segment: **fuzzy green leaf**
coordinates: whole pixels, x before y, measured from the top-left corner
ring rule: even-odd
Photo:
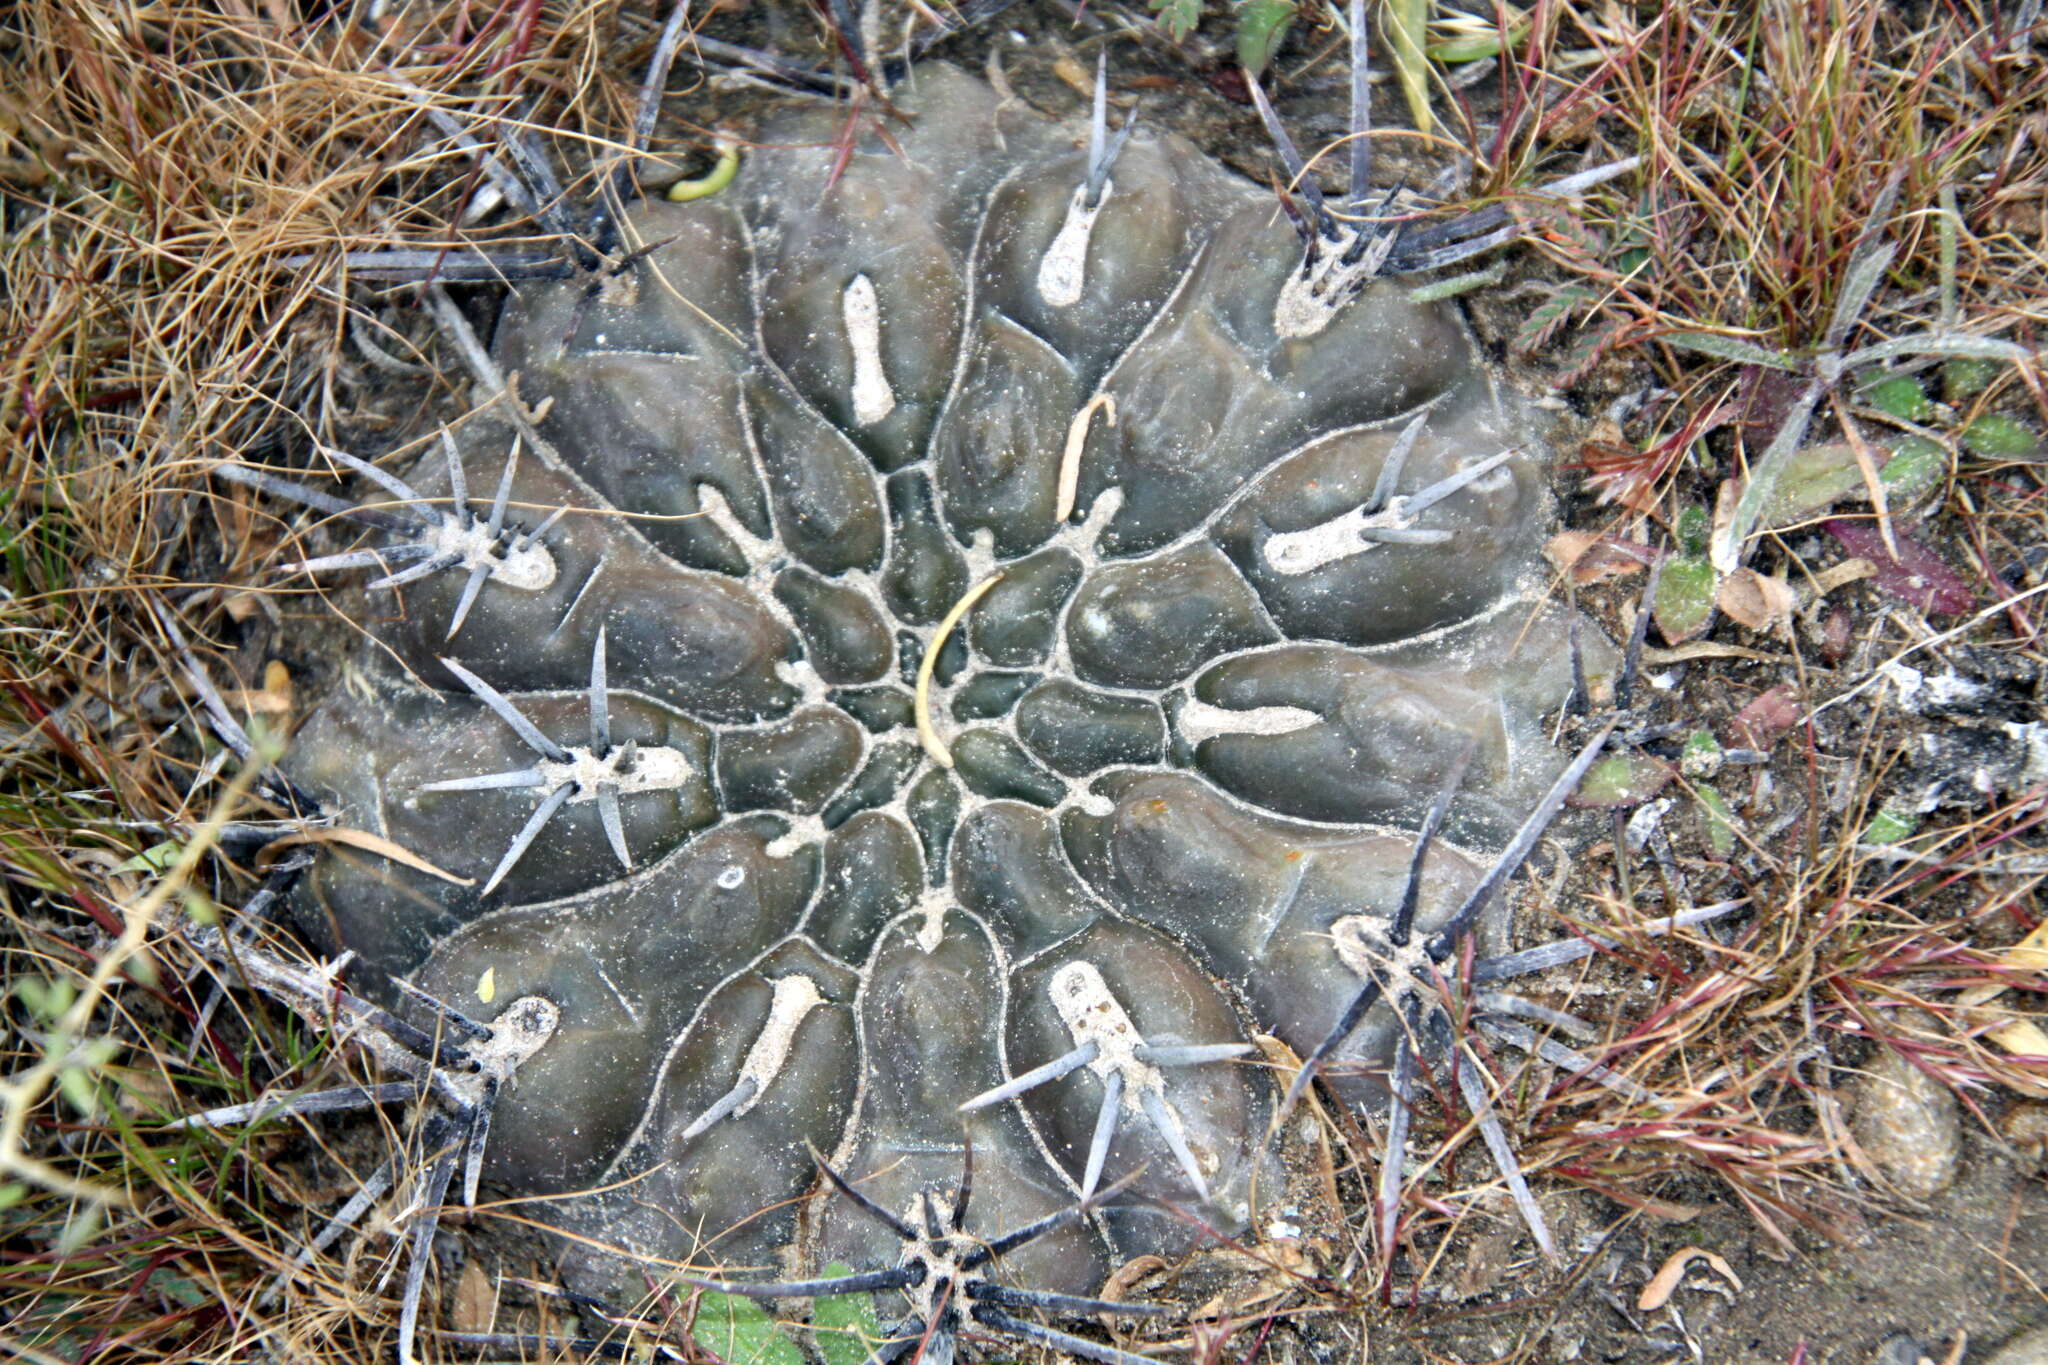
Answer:
[[[1825,334],[1825,344],[1828,349],[1838,348],[1847,338],[1896,255],[1898,245],[1886,242],[1860,249],[1853,255],[1845,274],[1843,286]]]
[[[1916,380],[1906,376],[1894,376],[1877,381],[1863,392],[1868,403],[1889,414],[1906,421],[1925,422],[1933,415],[1934,405]]]
[[[1689,556],[1705,555],[1711,530],[1711,520],[1705,509],[1696,505],[1688,505],[1680,510],[1675,520],[1674,531],[1683,554]]]
[[[80,1115],[88,1118],[98,1111],[98,1092],[91,1073],[82,1066],[66,1066],[57,1073],[57,1086],[63,1096]]]
[[[104,1219],[104,1207],[97,1202],[75,1205],[53,1247],[54,1253],[60,1258],[69,1256],[91,1242],[100,1233]]]
[[[36,976],[24,976],[14,983],[14,994],[24,1002],[39,1021],[52,1025],[69,1009],[76,998],[76,988],[68,978],[47,978]]]
[[[872,1294],[843,1294],[817,1298],[813,1312],[813,1339],[826,1365],[863,1365],[880,1341],[882,1334]],[[824,1275],[829,1278],[841,1278],[854,1272],[851,1266],[835,1261],[824,1268]]]
[[[1880,481],[1886,489],[1888,502],[1894,509],[1908,507],[1940,484],[1948,473],[1948,454],[1937,442],[1915,435],[1908,435],[1896,443],[1893,455],[1880,472]]]
[[[1702,633],[1712,620],[1718,576],[1709,562],[1700,556],[1668,559],[1664,565],[1652,607],[1653,618],[1667,643],[1676,644]]]
[[[1150,9],[1157,17],[1157,21],[1171,39],[1181,41],[1190,35],[1198,24],[1202,7],[1201,0],[1151,0]]]
[[[1882,807],[1865,828],[1861,836],[1863,844],[1886,845],[1899,842],[1912,834],[1918,827],[1918,817],[1911,812],[1888,805]]]
[[[216,925],[220,922],[220,910],[211,898],[200,892],[188,888],[181,898],[183,908],[190,919],[196,924],[209,927]]]
[[[743,1296],[706,1291],[700,1297],[692,1332],[695,1341],[729,1365],[805,1365],[802,1354],[792,1340],[785,1335],[760,1305]]]
[[[1673,777],[1671,765],[1649,755],[1635,752],[1612,753],[1598,760],[1588,772],[1571,798],[1570,804],[1577,807],[1613,808],[1637,805],[1655,796]]]
[[[1736,842],[1734,817],[1723,797],[1713,788],[1702,785],[1693,790],[1698,804],[1704,833],[1709,846],[1717,857],[1726,858],[1733,853]]]
[[[1999,371],[1995,362],[1973,357],[1958,357],[1949,360],[1942,366],[1944,394],[1950,403],[1969,398],[1989,386]]]
[[[1484,268],[1417,286],[1409,291],[1409,298],[1418,304],[1439,301],[1499,283],[1505,274],[1505,263],[1497,262]]]
[[[1701,729],[1693,732],[1682,747],[1680,760],[1682,772],[1689,778],[1698,779],[1712,776],[1719,771],[1723,763],[1723,748],[1710,730]]]
[[[1763,525],[1774,527],[1783,526],[1803,519],[1865,489],[1862,472],[1853,446],[1844,441],[1809,446],[1796,452],[1784,468],[1765,513]]]
[[[2042,442],[2038,435],[2018,422],[2001,414],[1987,413],[1975,418],[1960,435],[1961,443],[1974,453],[1993,459],[2025,460],[2034,459],[2042,453]]]
[[[2028,359],[2031,353],[2016,344],[1996,339],[1964,335],[1916,334],[1877,343],[1850,353],[1843,360],[1845,368],[1858,369],[1868,365],[1913,356],[1946,356],[1986,362],[2007,361],[2019,363]]]
[[[1799,448],[1823,387],[1817,379],[1809,383],[1787,413],[1774,438],[1761,456],[1752,463],[1749,479],[1731,517],[1711,546],[1710,557],[1716,569],[1727,575],[1740,566],[1743,549],[1772,498],[1783,471]]]
[[[1940,317],[1944,327],[1952,325],[1958,314],[1957,274],[1960,218],[1957,208],[1953,182],[1943,179],[1937,193],[1940,210],[1937,219],[1938,257],[1940,289]]]
[[[1293,0],[1241,0],[1237,12],[1236,52],[1240,66],[1253,77],[1262,74],[1292,23],[1297,7]]]

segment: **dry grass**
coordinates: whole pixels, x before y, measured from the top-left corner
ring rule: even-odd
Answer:
[[[2048,113],[2048,76],[2006,6],[1936,2],[1919,21],[1881,0],[1785,0],[1776,4],[1643,7],[1538,5],[1532,52],[1490,148],[1502,189],[1539,155],[1590,142],[1615,154],[1640,151],[1654,168],[1650,190],[1595,195],[1586,212],[1555,214],[1539,236],[1550,259],[1580,280],[1530,318],[1530,337],[1570,331],[1566,372],[1585,376],[1610,355],[1651,362],[1674,394],[1634,450],[1589,453],[1596,484],[1608,499],[1648,511],[1694,441],[1737,421],[1764,427],[1786,395],[1750,392],[1758,376],[1671,346],[1672,334],[1712,333],[1797,352],[1818,347],[1856,246],[1884,204],[1899,250],[1867,323],[1869,340],[1929,328],[2038,343],[2040,299],[2048,288],[2048,200],[2041,194],[2048,154],[2038,130]],[[2002,401],[2010,376],[1971,400],[1977,409]]]
[[[233,993],[201,1030],[212,984],[167,931],[184,912],[240,903],[252,882],[237,859],[280,813],[250,795],[252,774],[207,736],[151,604],[172,606],[195,641],[294,608],[259,586],[282,531],[260,500],[199,477],[221,455],[339,442],[391,360],[438,369],[439,355],[406,298],[285,261],[379,247],[534,243],[532,225],[476,234],[458,226],[474,166],[429,137],[421,104],[500,112],[548,131],[569,165],[587,165],[620,131],[650,18],[597,2],[415,5],[383,31],[302,24],[288,6],[167,0],[147,7],[32,0],[0,19],[0,197],[0,574],[0,849],[7,1032],[0,1161],[0,1342],[43,1360],[237,1358],[260,1338],[283,1359],[374,1358],[389,1340],[380,1243],[352,1245],[271,1315],[255,1292],[295,1251],[305,1209],[336,1201],[308,1172],[365,1168],[378,1143],[303,1159],[331,1129],[284,1124],[230,1141],[165,1132],[156,1120],[352,1066],[258,1003]],[[1550,275],[1576,282],[1521,340],[1603,400],[1653,379],[1669,393],[1595,431],[1583,453],[1616,535],[1651,544],[1740,471],[1738,440],[1770,427],[1772,398],[1755,374],[1671,344],[1672,333],[1709,332],[1793,351],[1816,345],[1858,237],[1888,184],[1899,253],[1864,320],[1868,338],[1940,325],[2037,346],[2048,282],[2048,77],[2037,54],[1998,26],[2013,7],[1939,2],[1914,21],[1875,0],[1664,6],[1536,2],[1497,117],[1473,124],[1486,189],[1510,190],[1555,151],[1646,155],[1655,195],[1614,189],[1542,224]],[[1539,908],[1604,933],[1652,901],[1748,894],[1756,910],[1728,940],[1632,939],[1554,984],[1557,1005],[1597,988],[1633,991],[1600,1058],[1660,1097],[1648,1106],[1502,1054],[1506,1101],[1530,1166],[1658,1215],[1706,1172],[1776,1241],[1837,1229],[1889,1197],[1844,1135],[1846,1070],[1875,1046],[1898,1049],[1981,1112],[2048,1091],[2048,1065],[1993,1040],[2043,977],[2004,951],[2039,922],[2042,791],[1929,813],[1908,843],[1867,839],[1916,722],[1876,707],[1812,708],[1948,625],[1849,586],[1866,647],[1825,664],[1815,635],[1840,597],[1814,599],[1775,636],[1721,624],[1706,638],[1774,660],[1709,664],[1652,718],[1730,734],[1730,686],[1745,700],[1783,682],[1803,715],[1759,765],[1675,785],[1671,860],[1596,847]],[[1925,424],[1951,458],[1940,501],[1913,533],[1939,547],[1986,605],[2039,583],[2047,503],[2031,470],[1974,454],[1956,438],[1986,411],[2046,418],[2029,375],[2009,369]],[[1439,1284],[1452,1238],[1491,1197],[1459,1186],[1472,1136],[1454,1106],[1431,1164],[1450,1174],[1410,1201],[1403,1290]],[[2039,664],[2039,600],[2014,601],[1967,640],[2010,661]],[[1705,838],[1697,789],[1715,788],[1741,835],[1726,851]],[[1811,544],[1788,534],[1765,543],[1764,566],[1822,570]],[[1378,1297],[1380,1251],[1363,1245],[1347,1305]],[[1197,1335],[1197,1357],[1218,1358],[1229,1333]],[[1989,985],[2023,990],[1971,1006]]]
[[[0,858],[5,864],[6,1110],[0,1137],[0,1313],[8,1345],[45,1360],[235,1358],[267,1323],[250,1316],[254,1287],[294,1251],[303,1207],[331,1203],[331,1191],[299,1189],[271,1137],[230,1144],[160,1131],[160,1117],[248,1097],[254,1087],[321,1074],[322,1044],[231,1003],[197,1031],[212,983],[163,931],[186,911],[241,902],[251,882],[214,844],[225,822],[241,853],[277,813],[249,796],[252,773],[211,739],[151,605],[171,606],[200,642],[218,624],[280,609],[260,589],[278,529],[247,495],[207,496],[199,473],[227,454],[333,440],[377,364],[431,361],[378,295],[325,269],[286,268],[291,259],[400,244],[431,248],[474,240],[449,226],[472,190],[473,166],[425,136],[424,104],[532,113],[569,137],[621,124],[594,63],[617,32],[596,7],[565,14],[414,5],[380,33],[329,22],[305,27],[284,7],[49,3],[15,6],[0,23],[0,183],[7,235],[0,247],[0,573]],[[282,1335],[286,1356],[361,1355],[349,1342],[376,1303],[335,1283],[310,1295]]]
[[[1876,837],[1907,751],[1949,720],[1901,714],[1870,681],[1876,666],[1908,649],[1921,670],[2039,676],[2041,558],[2048,508],[2038,474],[1971,441],[1972,426],[1987,412],[2044,424],[2038,364],[1973,373],[1902,364],[1931,390],[1934,412],[1910,423],[1855,396],[1819,413],[1809,441],[1841,440],[1847,421],[1884,446],[1909,433],[1933,440],[1947,458],[1943,495],[1898,528],[1939,553],[1977,602],[1968,624],[1907,608],[1868,583],[1829,596],[1810,584],[1849,554],[1809,533],[1767,536],[1754,563],[1797,586],[1795,613],[1754,632],[1723,617],[1703,637],[1709,653],[1645,719],[1677,727],[1665,757],[1691,732],[1745,744],[1734,712],[1775,686],[1791,720],[1760,765],[1674,781],[1658,832],[1670,847],[1629,850],[1620,835],[1588,851],[1564,884],[1527,897],[1540,928],[1603,933],[1677,906],[1748,895],[1756,914],[1739,931],[1675,943],[1637,936],[1552,984],[1551,1004],[1619,1023],[1590,1053],[1658,1098],[1646,1104],[1503,1051],[1497,1057],[1529,1164],[1658,1219],[1690,1217],[1707,1174],[1782,1251],[1853,1230],[1899,1195],[1855,1139],[1849,1117],[1859,1067],[1886,1048],[1950,1088],[1979,1127],[2016,1097],[2048,1097],[2048,1058],[2022,1029],[2040,1016],[2043,959],[2010,948],[2038,925],[2048,790],[2024,782],[1926,812],[1909,840]],[[1528,210],[1550,272],[1514,344],[1603,411],[1581,449],[1587,520],[1651,558],[1680,542],[1680,514],[1724,511],[1791,398],[1780,376],[1672,341],[1707,333],[1798,356],[1817,350],[1852,257],[1881,211],[1899,248],[1851,342],[1933,330],[2039,345],[2047,271],[2048,70],[2007,7],[1787,1],[1760,5],[1532,5],[1497,115],[1467,125],[1489,188],[1508,193],[1561,153],[1591,163],[1640,153],[1649,174],[1597,190],[1579,207]],[[1495,1196],[1486,1186],[1413,1196],[1404,1235],[1418,1254],[1396,1293],[1447,1293],[1460,1263],[1450,1233],[1473,1221],[1496,1226]],[[1621,572],[1625,590],[1589,589],[1625,635],[1642,585],[1640,562]],[[1474,1133],[1451,1123],[1433,1162],[1456,1171]],[[1852,649],[1825,637],[1845,604],[1855,623]],[[1709,836],[1710,801],[1730,818],[1725,847]],[[1825,700],[1862,684],[1864,702],[1830,710]]]

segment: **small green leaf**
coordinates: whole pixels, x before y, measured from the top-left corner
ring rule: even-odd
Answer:
[[[1681,770],[1688,779],[1700,779],[1710,777],[1719,772],[1723,762],[1723,749],[1711,731],[1703,729],[1692,732],[1681,750]]]
[[[1457,24],[1456,28],[1430,41],[1426,47],[1429,58],[1446,65],[1456,65],[1497,56],[1504,47],[1498,25],[1482,20],[1475,20],[1465,16],[1455,16],[1451,21]],[[1530,21],[1523,19],[1509,25],[1507,46],[1518,46],[1528,34]]]
[[[1896,843],[1910,836],[1918,827],[1918,816],[1911,812],[1888,805],[1883,806],[1862,832],[1862,842],[1874,845],[1886,845]]]
[[[813,1312],[813,1339],[826,1365],[863,1365],[880,1342],[882,1334],[872,1294],[841,1294],[817,1298]],[[855,1272],[847,1263],[835,1262],[825,1266],[824,1275],[829,1278],[842,1278]]]
[[[1711,519],[1705,509],[1696,505],[1688,505],[1680,510],[1675,521],[1674,531],[1683,553],[1688,556],[1698,556],[1706,553],[1711,527]]]
[[[1999,366],[1994,360],[1976,357],[1955,357],[1946,361],[1942,367],[1945,397],[1952,403],[1972,396],[1986,388],[1998,374]]]
[[[1255,76],[1262,74],[1292,23],[1297,7],[1293,0],[1241,0],[1237,12],[1236,50],[1239,63],[1247,72]]]
[[[161,875],[172,866],[183,852],[183,844],[175,839],[157,843],[121,863],[118,870],[155,875]]]
[[[805,1365],[800,1350],[757,1303],[742,1296],[706,1291],[700,1296],[692,1333],[697,1342],[729,1365]]]
[[[150,1289],[167,1296],[188,1308],[199,1308],[215,1301],[215,1295],[210,1289],[166,1266],[157,1268],[149,1277],[148,1284]]]
[[[98,1111],[98,1093],[91,1073],[81,1066],[66,1066],[57,1073],[57,1085],[63,1096],[81,1116],[89,1117]]]
[[[23,1201],[29,1192],[28,1186],[18,1182],[8,1182],[0,1185],[0,1211],[12,1208]]]
[[[1975,418],[1960,435],[1961,443],[1974,453],[1993,459],[2027,460],[2035,458],[2042,453],[2042,444],[2039,436],[2018,422],[2001,414],[1989,413]]]
[[[68,978],[51,979],[37,976],[26,976],[14,983],[14,991],[40,1022],[52,1024],[69,1009],[76,998],[76,988]]]
[[[1934,414],[1934,406],[1917,381],[1905,376],[1893,376],[1879,381],[1865,390],[1865,397],[1872,405],[1893,416],[1906,421],[1925,422]]]
[[[218,906],[210,897],[201,892],[188,889],[181,898],[186,913],[195,924],[208,927],[217,925],[221,918]]]
[[[1732,813],[1721,795],[1711,787],[1700,785],[1693,790],[1700,810],[1703,831],[1709,845],[1716,856],[1726,858],[1733,853],[1736,843],[1735,822]]]
[[[1948,473],[1948,454],[1938,443],[1918,435],[1908,435],[1897,441],[1892,458],[1880,470],[1880,481],[1886,489],[1888,503],[1895,508],[1908,507],[1941,483]]]
[[[1158,16],[1158,22],[1172,40],[1181,41],[1194,31],[1200,18],[1202,6],[1201,0],[1151,0],[1150,10]]]
[[[1785,464],[1763,518],[1764,526],[1782,526],[1805,519],[1812,514],[1827,509],[1839,501],[1866,488],[1853,446],[1844,441],[1803,447]]]
[[[1751,461],[1748,478],[1732,514],[1715,535],[1709,551],[1709,559],[1722,574],[1732,574],[1740,566],[1746,544],[1769,505],[1780,477],[1800,446],[1824,387],[1819,379],[1809,381],[1791,405],[1771,441],[1762,454]]]
[[[1607,808],[1638,805],[1656,795],[1672,779],[1673,771],[1669,764],[1646,754],[1626,752],[1611,754],[1599,760],[1587,773],[1570,801],[1573,806]]]
[[[1712,620],[1718,576],[1704,557],[1670,558],[1665,562],[1652,606],[1653,618],[1667,643],[1676,644],[1702,633]]]

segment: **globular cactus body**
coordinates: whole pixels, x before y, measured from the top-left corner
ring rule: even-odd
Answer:
[[[1549,514],[1539,433],[1484,366],[1455,312],[1383,277],[1316,294],[1295,235],[1264,194],[1173,137],[1140,132],[1098,160],[1083,125],[1054,124],[947,67],[923,67],[835,171],[844,111],[806,110],[769,125],[730,190],[632,215],[625,267],[519,289],[501,319],[495,352],[552,451],[527,451],[510,481],[513,508],[572,509],[537,538],[550,572],[487,574],[449,637],[469,576],[427,574],[370,627],[418,679],[334,700],[297,738],[296,775],[334,796],[337,814],[475,882],[464,889],[358,854],[323,864],[302,903],[308,930],[484,1019],[499,1001],[539,995],[560,1005],[561,1026],[501,1101],[485,1175],[527,1192],[619,1188],[545,1207],[574,1233],[668,1259],[762,1264],[795,1238],[817,1259],[887,1260],[886,1233],[830,1209],[800,1220],[814,1145],[892,1212],[957,1174],[965,1136],[975,1140],[975,1203],[991,1227],[1027,1224],[1143,1167],[1141,1191],[1230,1231],[1273,1180],[1265,1139],[1279,1096],[1250,1038],[1269,1031],[1307,1056],[1341,1013],[1406,882],[1414,830],[1450,771],[1471,763],[1450,832],[1471,846],[1500,840],[1562,767],[1539,723],[1571,690],[1567,611],[1544,603],[1537,555]],[[1192,1224],[1127,1204],[1017,1250],[1038,1288],[1091,1288],[1113,1255],[1184,1248]],[[1396,1025],[1384,1010],[1368,1018],[1324,1072],[1347,1095],[1379,1092]],[[1440,842],[1422,876],[1418,931],[1440,924],[1480,879],[1479,861]],[[502,460],[513,433],[478,420],[461,437],[473,482]],[[463,493],[426,465],[407,477],[423,499]],[[1591,673],[1608,668],[1604,642],[1586,631]]]

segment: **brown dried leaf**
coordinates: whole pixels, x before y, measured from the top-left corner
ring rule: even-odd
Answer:
[[[495,1317],[495,1298],[487,1277],[477,1260],[469,1260],[459,1276],[450,1312],[452,1328],[457,1332],[483,1333],[491,1330]]]
[[[246,622],[261,609],[261,600],[257,594],[242,591],[232,593],[223,598],[222,605],[230,619],[238,623]]]
[[[289,695],[281,696],[267,689],[236,689],[223,692],[223,698],[231,708],[238,709],[251,715],[264,715],[273,716],[289,714],[291,707]]]
[[[1644,661],[1656,667],[1705,659],[1733,658],[1765,663],[1783,664],[1793,662],[1789,656],[1716,641],[1696,640],[1668,648],[1646,647],[1643,653]]]
[[[1784,581],[1764,576],[1744,566],[1737,569],[1723,580],[1717,596],[1717,605],[1732,619],[1749,629],[1761,632],[1768,631],[1789,620],[1797,601],[1794,592]]]
[[[1848,611],[1837,605],[1822,620],[1820,634],[1821,659],[1830,667],[1839,665],[1848,654],[1853,643],[1853,630]],[[1851,561],[1861,563],[1868,561]]]
[[[1189,1314],[1191,1326],[1205,1321],[1229,1321],[1241,1319],[1262,1307],[1298,1293],[1305,1282],[1321,1274],[1316,1242],[1285,1239],[1261,1242],[1255,1252],[1223,1247],[1205,1259],[1238,1272],[1241,1282],[1221,1292]],[[1243,1272],[1256,1272],[1259,1279],[1249,1285],[1242,1283]]]
[[[1165,1274],[1171,1269],[1171,1263],[1156,1254],[1145,1254],[1132,1258],[1110,1273],[1101,1286],[1095,1297],[1119,1303],[1147,1282]]]
[[[1710,528],[1710,543],[1721,544],[1733,520],[1743,492],[1741,481],[1732,479],[1718,485]]]
[[[1785,733],[1798,723],[1801,711],[1791,684],[1780,684],[1757,696],[1736,715],[1730,724],[1730,738],[1740,747],[1767,750]]]
[[[1093,70],[1068,55],[1061,55],[1053,61],[1053,75],[1076,93],[1089,98],[1093,97],[1095,85]]]
[[[281,853],[292,847],[305,844],[335,843],[348,845],[381,856],[454,885],[467,887],[475,884],[475,879],[448,872],[391,840],[364,830],[337,827],[312,830],[278,839],[265,846],[257,860],[259,869],[270,866]]]
[[[1641,571],[1659,555],[1654,548],[1591,531],[1566,531],[1553,536],[1545,547],[1545,555],[1558,570],[1568,575],[1574,585],[1580,586]]]
[[[1739,1294],[1744,1290],[1743,1283],[1726,1260],[1717,1254],[1698,1247],[1687,1246],[1672,1254],[1641,1292],[1638,1301],[1638,1310],[1646,1312],[1655,1311],[1667,1303],[1683,1280],[1686,1269],[1694,1260],[1705,1260],[1710,1267],[1728,1281]]]
[[[1840,587],[1873,576],[1878,572],[1877,567],[1872,561],[1860,557],[1850,559],[1815,574],[1811,581],[1816,594],[1825,597]]]

